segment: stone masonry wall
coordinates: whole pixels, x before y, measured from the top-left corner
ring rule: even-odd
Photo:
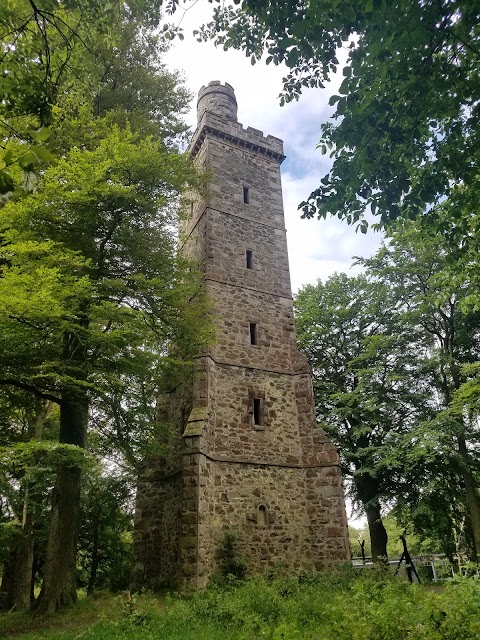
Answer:
[[[141,475],[138,482],[136,503],[134,553],[135,557],[134,562],[132,582],[136,588],[147,585],[151,588],[156,589],[168,586],[176,586],[179,580],[180,558],[181,520],[182,493],[183,492],[181,469],[169,476],[154,476],[146,474]]]
[[[279,165],[274,159],[255,154],[247,149],[238,150],[232,144],[218,140],[208,140],[208,161],[206,167],[210,172],[215,173],[215,182],[210,183],[208,190],[208,206],[212,209],[222,212],[227,212],[240,218],[244,218],[262,224],[267,224],[276,229],[284,231],[283,205]],[[249,189],[248,204],[243,202],[243,186]]]
[[[209,352],[214,360],[241,366],[250,366],[273,371],[293,373],[292,362],[294,334],[294,320],[291,300],[270,294],[242,288],[221,285],[209,281],[207,290],[213,305],[212,309],[216,323],[216,339]],[[251,322],[256,323],[256,344],[251,344],[250,327]]]
[[[238,216],[222,214],[212,208],[208,210],[209,225],[208,250],[209,264],[208,277],[213,280],[224,282],[241,287],[257,289],[286,297],[291,298],[289,271],[287,253],[286,233],[284,229],[272,228],[266,224],[252,221]],[[251,270],[246,268],[246,249],[252,250],[253,265]]]
[[[158,398],[156,411],[159,431],[158,444],[163,454],[148,458],[141,466],[138,474],[133,541],[134,555],[134,562],[132,574],[132,586],[137,589],[146,586],[155,589],[170,586],[176,587],[180,584],[181,566],[182,515],[183,510],[184,490],[183,472],[184,448],[183,434],[186,421],[191,411],[193,386],[199,383],[187,374],[184,381],[178,388],[166,391]]]
[[[238,534],[241,554],[246,556],[249,572],[261,571],[282,563],[295,575],[303,571],[315,571],[338,562],[339,558],[348,558],[348,545],[339,529],[339,510],[333,510],[327,501],[343,500],[342,488],[328,468],[310,469],[213,461],[206,459],[201,468],[205,484],[202,488],[200,513],[199,549],[203,563],[202,580],[204,584],[213,573],[219,570],[218,549],[225,531],[232,530]],[[346,524],[340,519],[340,528]]]
[[[202,267],[216,331],[215,340],[197,359],[190,391],[179,389],[169,397],[167,416],[173,427],[170,456],[147,463],[140,479],[137,500],[136,567],[148,583],[157,586],[168,582],[187,591],[203,587],[218,569],[218,547],[227,530],[237,531],[250,573],[282,562],[293,573],[318,569],[350,558],[346,515],[337,450],[315,421],[311,376],[307,361],[296,347],[280,174],[284,143],[279,139],[238,123],[236,98],[231,86],[213,82],[199,91],[198,126],[189,149],[198,166],[209,173],[210,179],[205,194],[192,196],[180,229],[180,246],[183,253]],[[252,322],[256,332],[256,343],[252,344]],[[247,264],[247,250],[253,262]]]
[[[235,367],[221,366],[211,366],[210,378],[215,394],[216,415],[214,429],[207,439],[208,451],[217,456],[224,456],[230,459],[251,460],[286,464],[290,463],[299,464],[301,456],[299,430],[297,425],[296,402],[291,376]],[[261,400],[262,425],[254,425],[252,418],[252,397],[258,394]]]

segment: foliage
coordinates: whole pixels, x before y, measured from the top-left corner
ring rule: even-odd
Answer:
[[[362,501],[366,511],[381,500],[397,506],[396,513],[404,525],[412,526],[424,543],[439,545],[453,562],[459,550],[478,548],[478,442],[476,379],[480,332],[478,313],[465,303],[473,286],[467,281],[450,277],[451,256],[442,233],[425,233],[420,223],[405,222],[391,231],[388,243],[371,259],[359,260],[366,272],[356,278],[337,273],[325,282],[305,287],[296,297],[297,325],[300,346],[312,364],[317,417],[339,447],[345,475],[352,478],[352,498]]]
[[[227,530],[224,535],[219,546],[218,552],[222,573],[226,577],[232,577],[240,579],[244,578],[248,567],[246,560],[240,553],[240,541],[238,533],[232,530]]]
[[[416,385],[412,385],[415,368],[424,354],[419,351],[409,327],[407,332],[395,308],[395,302],[385,284],[372,282],[366,274],[351,278],[343,274],[335,274],[324,283],[308,285],[301,290],[295,299],[296,319],[299,345],[309,359],[313,369],[315,398],[317,417],[338,444],[344,461],[344,472],[350,476],[364,467],[375,467],[377,475],[383,460],[387,468],[384,473],[392,476],[392,454],[398,434],[407,431],[414,420],[421,416],[428,401],[428,388],[422,388],[420,377],[416,375]],[[395,477],[391,477],[391,487],[394,491],[398,485]]]
[[[424,234],[420,223],[404,223],[391,234],[390,242],[371,259],[361,261],[375,281],[389,287],[401,313],[415,349],[426,348],[419,372],[429,391],[433,413],[430,419],[417,420],[398,445],[405,462],[406,491],[403,497],[410,504],[417,530],[429,538],[435,530],[444,541],[445,551],[451,556],[455,547],[454,538],[461,538],[476,550],[480,545],[480,505],[477,489],[479,469],[478,450],[479,437],[477,415],[470,404],[459,405],[463,381],[462,370],[475,370],[474,364],[480,357],[480,323],[478,313],[463,303],[470,293],[472,285],[469,280],[449,279],[450,254],[448,245],[440,232]]]
[[[184,157],[169,152],[153,139],[141,139],[131,131],[113,127],[106,134],[103,121],[96,125],[99,137],[97,148],[91,151],[74,148],[53,167],[46,170],[40,186],[34,195],[10,202],[1,210],[0,221],[3,243],[1,249],[3,263],[0,296],[2,329],[7,338],[1,356],[5,377],[26,373],[36,376],[35,384],[56,392],[59,373],[71,377],[72,371],[58,366],[62,347],[61,335],[66,331],[81,332],[87,340],[91,363],[88,370],[108,371],[122,360],[126,366],[142,356],[139,348],[149,329],[153,339],[161,332],[182,341],[180,335],[175,336],[174,318],[178,317],[178,289],[174,288],[175,268],[181,268],[174,258],[174,240],[171,228],[175,219],[171,201],[186,181],[195,182],[195,176]],[[82,308],[89,308],[89,327],[82,327]],[[30,357],[18,353],[18,346],[28,344]],[[189,283],[185,281],[182,289],[187,296]]]
[[[78,411],[79,403],[73,401],[73,412],[66,418],[66,398],[72,393],[82,397],[85,405],[92,398],[105,398],[112,391],[123,410],[130,409],[124,389],[136,387],[151,392],[141,397],[143,412],[153,416],[155,390],[167,362],[169,346],[175,341],[177,352],[175,358],[187,357],[206,336],[198,327],[197,318],[203,314],[201,302],[194,306],[189,301],[201,292],[194,271],[189,272],[183,260],[175,255],[176,198],[185,185],[197,183],[196,173],[186,157],[170,150],[160,141],[132,132],[128,125],[123,129],[98,117],[91,121],[90,148],[73,147],[54,165],[46,169],[35,193],[22,198],[13,197],[0,211],[2,277],[0,281],[0,327],[5,338],[1,349],[2,384],[19,388],[60,405],[61,422],[67,430],[60,433],[61,442],[84,446],[86,423]],[[103,409],[115,410],[115,404],[104,400]]]
[[[153,397],[165,367],[168,345],[174,341],[177,349],[176,362],[181,354],[188,356],[206,334],[199,331],[197,319],[202,313],[201,300],[196,306],[188,303],[200,290],[195,275],[175,253],[175,198],[186,182],[194,185],[198,180],[187,159],[151,138],[142,138],[127,127],[123,129],[100,118],[90,123],[90,149],[73,148],[53,166],[46,169],[35,194],[10,201],[0,212],[0,229],[3,238],[0,289],[0,325],[4,339],[0,356],[3,383],[13,384],[60,403],[63,384],[75,384],[97,398],[98,409],[121,412],[129,409],[128,396],[135,400],[135,416],[145,415],[144,422],[154,426]],[[74,362],[65,355],[65,334],[81,336],[84,352],[83,362]]]
[[[114,1],[78,0],[60,4],[54,0],[9,0],[0,7],[0,39],[2,43],[2,55],[0,59],[0,73],[2,77],[2,100],[0,104],[0,136],[3,140],[0,162],[0,194],[10,194],[15,186],[15,176],[19,167],[23,172],[23,185],[28,191],[34,187],[36,172],[55,159],[47,143],[56,127],[55,105],[74,93],[90,102],[97,97],[99,109],[108,108],[108,84],[118,72],[118,52],[127,59],[132,50],[125,49],[125,34],[141,25],[144,30],[144,38],[148,39],[147,31],[158,26],[160,18],[160,3],[156,0],[134,0],[128,4]],[[137,75],[136,81],[141,83],[149,74],[147,59],[143,72]],[[167,74],[163,74],[165,84],[156,87],[166,89],[168,85]],[[124,73],[129,65],[123,64]],[[137,49],[143,48],[139,41]],[[128,98],[133,99],[133,91]],[[103,90],[98,91],[103,83]]]
[[[0,448],[0,492],[5,501],[5,514],[10,514],[13,518],[13,523],[19,525],[26,512],[32,513],[35,519],[40,519],[42,515],[47,509],[48,493],[53,485],[57,467],[61,464],[70,467],[80,467],[84,468],[91,462],[86,451],[78,446],[50,441],[32,441],[22,442]],[[12,520],[7,520],[7,527],[12,524]]]
[[[369,207],[383,225],[401,215],[414,217],[446,196],[453,196],[458,213],[451,212],[453,222],[467,213],[457,209],[462,202],[471,212],[470,199],[478,190],[478,115],[480,106],[478,60],[480,48],[480,11],[477,4],[466,0],[443,0],[436,2],[422,2],[418,0],[379,0],[282,3],[244,0],[238,7],[220,6],[216,8],[213,22],[198,31],[200,40],[211,38],[222,47],[243,49],[255,64],[266,51],[266,64],[284,62],[290,71],[284,80],[282,102],[298,98],[304,87],[320,87],[343,65],[343,79],[338,96],[331,97],[330,104],[335,106],[334,123],[323,123],[319,146],[324,154],[330,149],[334,161],[332,169],[303,205],[304,216],[333,214],[352,223],[358,222]],[[348,46],[348,57],[344,64],[338,50]],[[433,222],[436,218],[435,209],[428,213]],[[365,232],[368,225],[364,219],[360,229]]]
[[[105,640],[126,638],[147,640],[160,637],[170,640],[214,640],[227,637],[233,640],[245,640],[256,637],[274,640],[286,640],[323,638],[327,640],[398,640],[404,638],[416,640],[473,640],[479,633],[480,586],[477,580],[464,578],[451,582],[440,592],[421,586],[413,586],[399,580],[383,579],[361,573],[354,577],[348,572],[326,574],[300,582],[296,579],[268,582],[259,578],[229,587],[214,587],[188,598],[168,597],[164,604],[150,596],[138,596],[135,602],[135,617],[121,615],[123,598],[83,602],[77,613],[63,616],[56,629],[54,620],[50,631],[45,628],[17,636],[21,640],[29,640],[34,637],[45,640],[72,639],[82,633],[90,640]],[[93,623],[86,612],[101,608],[100,619]],[[85,621],[80,627],[78,617],[83,614]]]
[[[114,593],[128,588],[130,578],[132,555],[132,544],[131,533],[133,524],[130,504],[132,487],[123,475],[115,476],[111,470],[108,474],[100,468],[96,467],[83,476],[82,489],[79,539],[77,563],[77,570],[79,585],[91,593],[95,590],[108,590]]]
[[[167,73],[160,60],[166,46],[151,34],[160,18],[155,0],[100,4],[93,0],[77,0],[61,7],[46,0],[35,3],[11,0],[0,14],[4,28],[9,27],[2,64],[9,81],[20,83],[28,76],[33,84],[25,83],[14,104],[1,103],[8,117],[18,117],[25,101],[44,101],[54,128],[42,139],[56,162],[35,176],[35,193],[25,198],[20,190],[0,215],[1,248],[0,319],[2,334],[6,339],[0,354],[3,383],[14,381],[27,391],[48,394],[58,402],[60,381],[74,380],[85,388],[115,389],[117,396],[130,386],[143,384],[148,369],[149,384],[160,375],[146,355],[148,351],[164,354],[166,342],[174,338],[179,348],[189,351],[180,334],[190,320],[196,322],[195,310],[187,303],[198,290],[193,272],[189,278],[186,264],[175,258],[175,210],[177,195],[188,184],[193,189],[199,182],[188,160],[173,149],[177,136],[186,129],[180,118],[189,97],[175,74]],[[89,329],[97,336],[88,346],[89,371],[60,371],[65,332],[84,335]],[[116,371],[122,361],[141,365],[144,380],[137,379],[131,367],[121,383]],[[14,57],[9,38],[15,41],[15,52],[49,49],[51,57]],[[42,79],[46,93],[36,93],[35,74]],[[11,174],[19,187],[22,175],[12,166]],[[61,69],[61,80],[52,78]],[[60,38],[55,49],[51,39]]]
[[[132,469],[160,428],[155,418],[155,391],[164,373],[198,349],[207,336],[201,290],[195,270],[176,254],[176,227],[180,196],[185,189],[195,190],[201,182],[190,160],[175,148],[185,128],[180,118],[189,97],[176,75],[166,72],[160,60],[165,47],[153,33],[160,20],[157,0],[100,3],[95,0],[74,0],[66,4],[49,1],[11,0],[0,11],[0,26],[4,49],[0,63],[8,97],[0,104],[0,129],[9,165],[0,168],[8,183],[0,212],[0,329],[3,338],[0,353],[1,397],[8,405],[14,392],[59,405],[57,436],[62,444],[98,450],[99,438],[94,434],[87,443],[87,428],[100,423],[125,436],[116,443]],[[75,543],[80,491],[80,467],[58,457],[41,601],[44,612],[75,601]],[[31,549],[33,523],[26,523],[24,542]],[[126,443],[129,423],[135,423],[133,443]],[[5,421],[11,434],[15,437],[10,407]],[[95,572],[99,578],[102,573],[98,553]],[[26,504],[26,495],[16,497]]]
[[[354,501],[359,502],[366,511],[369,522],[373,557],[385,556],[387,536],[380,523],[381,503],[401,495],[403,461],[399,452],[399,442],[416,421],[428,418],[430,408],[429,389],[422,382],[419,366],[426,351],[414,340],[415,328],[405,326],[396,308],[397,304],[386,284],[374,282],[368,275],[349,277],[344,274],[336,274],[325,282],[307,286],[298,293],[295,301],[297,332],[300,346],[312,365],[317,418],[339,448],[343,471],[349,481],[350,493]]]

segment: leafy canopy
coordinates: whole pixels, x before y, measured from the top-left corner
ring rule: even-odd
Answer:
[[[108,80],[118,71],[119,49],[131,62],[132,50],[125,49],[125,34],[142,26],[143,40],[151,38],[151,30],[157,28],[160,20],[160,0],[133,0],[128,3],[111,0],[71,0],[64,4],[56,0],[4,0],[0,7],[0,40],[2,44],[0,59],[1,94],[0,105],[0,195],[8,196],[15,187],[15,169],[20,167],[25,173],[24,187],[31,189],[31,174],[53,160],[54,156],[46,143],[55,127],[55,105],[63,101],[69,101],[73,93],[87,100],[94,99],[103,83],[102,108],[106,108]],[[146,59],[144,69],[137,68],[137,85],[148,76],[150,60]],[[124,65],[124,73],[128,74],[128,65]],[[142,49],[141,39],[136,47]],[[168,83],[168,78],[165,74],[162,79]],[[162,106],[160,98],[156,109]]]
[[[286,63],[288,70],[281,102],[298,98],[304,87],[321,87],[341,67],[339,49],[348,48],[339,95],[331,98],[331,105],[335,107],[333,121],[322,125],[319,145],[323,153],[331,152],[333,167],[302,206],[304,217],[335,215],[352,223],[361,222],[360,229],[366,232],[367,222],[362,219],[367,208],[379,217],[379,224],[383,225],[401,216],[414,217],[428,209],[431,219],[436,220],[434,204],[452,195],[465,202],[471,190],[478,192],[479,156],[480,66],[480,6],[470,0],[442,0],[427,3],[417,0],[307,1],[278,3],[267,0],[245,0],[237,6],[216,6],[213,22],[198,31],[199,39],[212,39],[226,49],[233,47],[244,50],[254,64],[266,52],[266,64]]]
[[[2,277],[0,281],[0,323],[4,339],[0,356],[2,377],[19,379],[54,394],[59,393],[62,381],[71,377],[100,380],[100,375],[114,375],[120,367],[128,369],[145,362],[149,352],[159,358],[165,351],[166,341],[175,340],[179,348],[195,342],[200,335],[190,322],[196,311],[187,301],[198,290],[194,274],[188,279],[181,258],[175,256],[175,199],[187,183],[196,184],[197,176],[187,157],[171,151],[152,138],[143,139],[129,130],[113,126],[106,135],[102,119],[91,122],[91,130],[98,128],[101,136],[94,150],[73,147],[61,160],[47,169],[35,194],[12,200],[0,210]],[[70,361],[62,356],[65,347],[62,337],[67,333],[80,335],[87,354],[81,377],[77,377]]]

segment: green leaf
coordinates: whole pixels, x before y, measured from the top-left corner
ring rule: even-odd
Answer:
[[[52,135],[52,131],[51,127],[41,127],[41,128],[34,132],[32,132],[32,136],[36,142],[44,142],[48,140],[51,136]]]
[[[349,90],[349,86],[350,78],[348,77],[344,79],[339,88],[339,90],[340,94],[344,95],[348,94]]]
[[[14,152],[10,149],[9,149],[4,153],[3,158],[3,162],[6,164],[4,165],[8,165],[12,163],[14,159]]]
[[[33,171],[36,165],[37,161],[37,157],[35,153],[31,150],[24,153],[18,158],[18,162],[21,168],[25,171]]]
[[[45,147],[38,146],[32,145],[31,150],[36,156],[40,161],[48,162],[52,162],[55,160],[55,156]]]
[[[0,170],[0,194],[5,194],[10,192],[14,190],[14,185],[12,177],[4,170]]]

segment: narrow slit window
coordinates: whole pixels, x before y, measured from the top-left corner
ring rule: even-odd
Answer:
[[[253,398],[253,421],[254,425],[261,425],[261,400],[257,398]]]
[[[246,265],[247,269],[253,269],[253,250],[246,249]]]
[[[257,526],[260,528],[266,528],[268,523],[268,519],[267,508],[265,505],[260,505],[258,508],[257,522]]]
[[[250,324],[250,342],[253,346],[257,344],[257,324],[252,322]]]
[[[249,188],[245,186],[243,188],[243,202],[246,204],[250,203],[249,202]]]
[[[190,204],[190,215],[193,215],[194,204],[193,201]]]

